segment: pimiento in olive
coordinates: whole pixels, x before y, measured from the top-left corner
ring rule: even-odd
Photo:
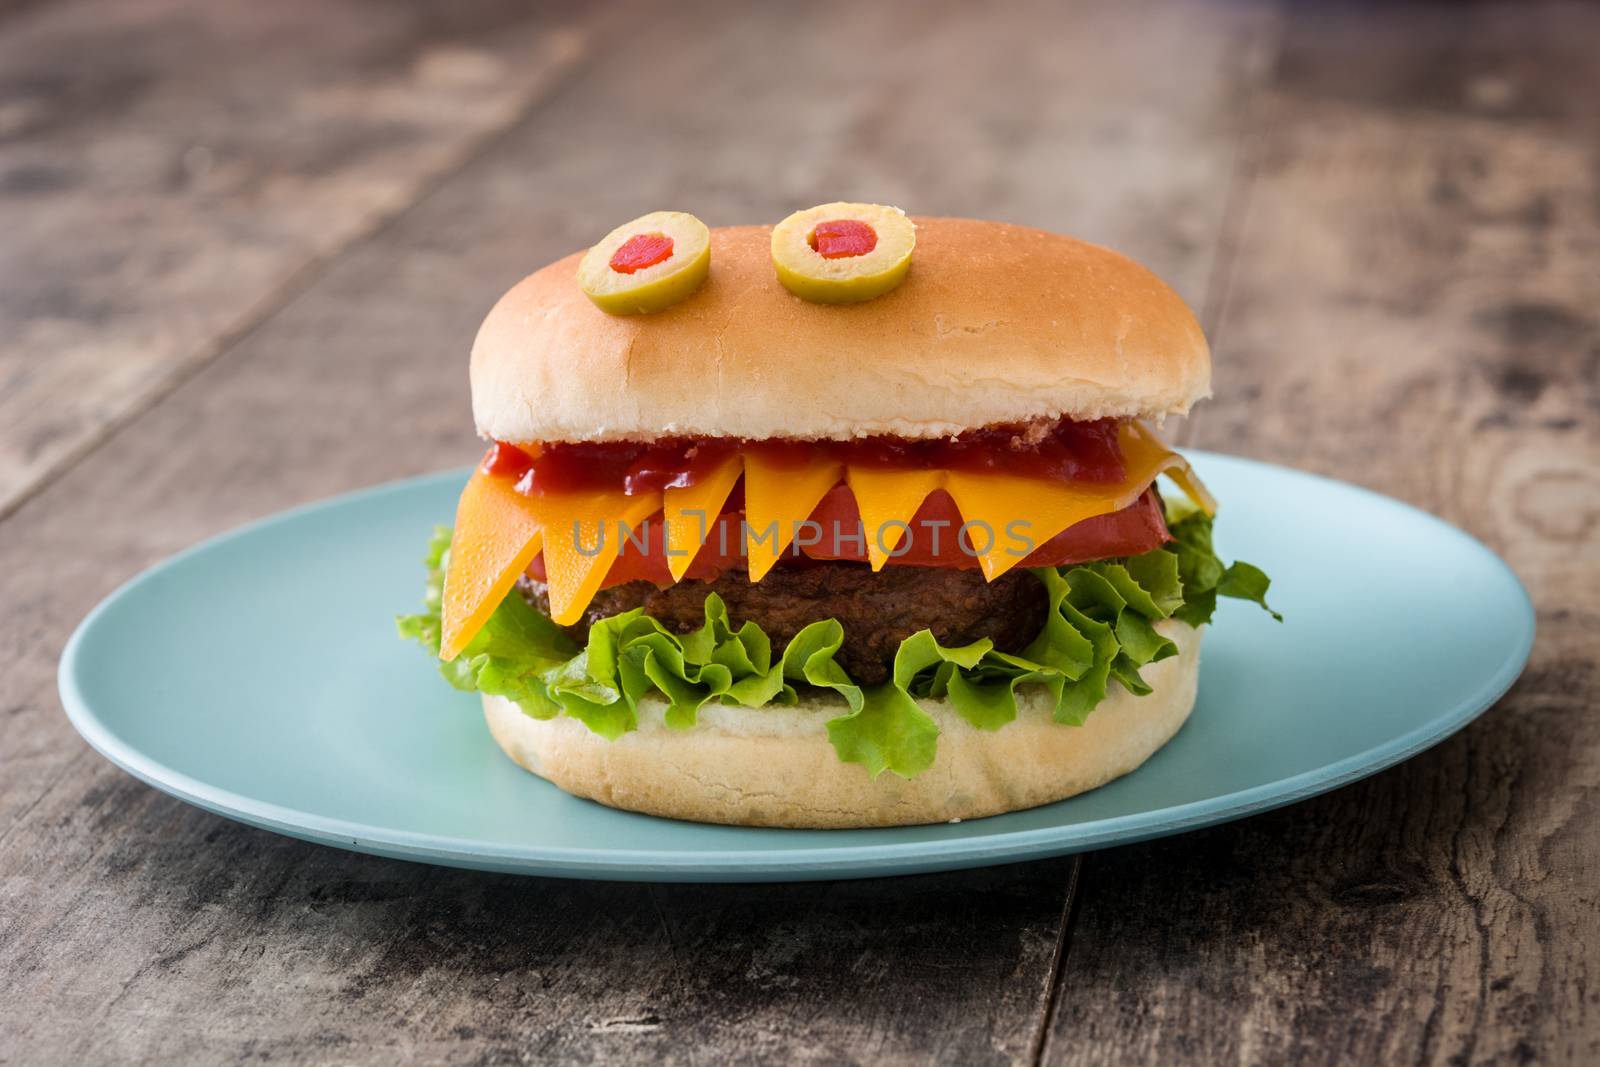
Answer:
[[[899,286],[908,274],[915,243],[915,225],[897,208],[871,204],[836,202],[793,213],[773,229],[770,251],[779,280],[791,293],[813,302],[836,304],[854,303],[873,299]]]
[[[710,236],[707,227],[695,216],[681,212],[660,211],[647,214],[618,227],[588,250],[578,266],[578,285],[595,305],[609,314],[624,315],[657,312],[678,303],[696,291],[707,277],[710,263]]]

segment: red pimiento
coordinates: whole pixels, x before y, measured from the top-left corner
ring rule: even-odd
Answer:
[[[818,223],[808,236],[807,241],[811,248],[824,258],[833,259],[860,256],[869,253],[876,247],[878,239],[876,231],[868,223],[854,219],[835,219]]]
[[[610,270],[629,275],[667,260],[672,254],[674,247],[673,238],[661,233],[643,233],[632,236],[615,251],[609,261]]]

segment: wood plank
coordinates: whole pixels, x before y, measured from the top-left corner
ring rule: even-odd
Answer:
[[[1072,861],[935,877],[829,886],[716,888],[574,885],[436,870],[319,849],[224,822],[147,790],[88,753],[61,717],[53,691],[53,661],[69,629],[100,596],[140,567],[205,535],[305,499],[467,460],[476,453],[466,403],[464,352],[488,303],[521,274],[645,208],[680,204],[716,223],[777,218],[799,205],[834,196],[896,200],[915,210],[1015,217],[1131,246],[1194,296],[1209,274],[1234,152],[1226,113],[1271,22],[1259,7],[1225,7],[1202,19],[1181,2],[1088,8],[1080,35],[1038,33],[1061,16],[1041,0],[998,17],[965,5],[919,6],[920,18],[844,2],[806,7],[674,5],[599,43],[572,85],[378,236],[351,249],[268,320],[0,523],[0,641],[17,650],[0,686],[0,938],[0,1060],[106,1059],[391,1062],[397,1059],[720,1060],[1017,1063],[1032,1060],[1044,1013]],[[619,176],[619,158],[649,163]]]
[[[90,791],[52,851],[8,861],[7,880],[38,886],[65,875],[48,911],[29,907],[25,953],[4,948],[5,986],[31,1010],[10,1013],[0,1031],[0,1052],[19,1062],[232,1062],[255,1057],[272,1063],[699,1062],[766,1061],[916,1063],[915,1048],[972,1064],[1021,1062],[1033,1033],[1018,1022],[1037,1014],[1050,966],[1069,860],[948,875],[802,886],[667,886],[568,882],[450,870],[337,853],[205,817],[98,764],[85,777]]]
[[[0,514],[283,300],[322,260],[406,208],[436,176],[456,168],[485,138],[515,121],[584,54],[587,30],[567,15],[531,13],[518,3],[484,0],[433,10],[394,4],[329,5],[310,0],[197,4],[162,0],[81,0],[11,13],[0,41],[0,317],[6,324],[0,371]]]
[[[1219,396],[1198,419],[1198,442],[1343,477],[1414,502],[1464,527],[1507,556],[1539,606],[1539,636],[1529,671],[1500,705],[1449,742],[1371,780],[1309,803],[1204,833],[1097,854],[1087,861],[1046,1062],[1585,1063],[1600,1061],[1600,1014],[1591,987],[1600,967],[1600,853],[1600,680],[1594,634],[1600,619],[1600,271],[1600,150],[1586,96],[1569,57],[1600,32],[1600,11],[1565,7],[1329,8],[1297,10],[1276,80],[1257,106],[1260,151],[1218,329]],[[1502,34],[1514,22],[1515,55]]]

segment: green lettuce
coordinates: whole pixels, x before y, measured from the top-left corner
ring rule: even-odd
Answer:
[[[1031,571],[1045,585],[1049,606],[1044,625],[1030,644],[1016,655],[996,651],[988,639],[957,647],[942,646],[927,629],[905,638],[895,653],[890,680],[870,688],[857,685],[835,659],[846,635],[834,618],[812,622],[779,651],[761,628],[749,621],[735,627],[720,596],[705,597],[703,626],[687,635],[674,634],[638,609],[597,621],[582,646],[518,595],[508,595],[458,657],[439,666],[452,687],[508,697],[537,720],[567,714],[612,740],[637,727],[639,704],[648,697],[663,702],[668,726],[687,730],[708,702],[757,707],[794,705],[804,691],[833,690],[848,710],[827,723],[828,736],[842,761],[860,763],[875,777],[886,770],[910,778],[932,765],[939,728],[917,701],[940,698],[976,729],[997,730],[1016,718],[1018,688],[1034,685],[1051,694],[1056,722],[1080,726],[1114,683],[1139,696],[1151,692],[1140,669],[1178,653],[1153,624],[1171,617],[1197,627],[1211,620],[1219,595],[1251,600],[1266,610],[1267,576],[1242,561],[1226,565],[1214,554],[1210,517],[1196,511],[1169,517],[1170,543],[1143,556]],[[437,656],[440,645],[440,602],[451,531],[440,526],[429,543],[425,611],[397,619],[400,636],[420,642]]]

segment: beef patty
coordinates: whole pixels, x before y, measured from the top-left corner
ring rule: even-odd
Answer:
[[[772,638],[776,654],[805,626],[820,619],[835,618],[843,625],[844,643],[836,659],[856,682],[869,685],[888,680],[895,648],[909,635],[928,628],[943,645],[962,645],[988,636],[999,651],[1018,652],[1039,634],[1048,603],[1043,585],[1027,571],[1013,570],[991,583],[977,570],[892,566],[874,574],[866,563],[817,562],[773,568],[760,583],[751,583],[745,570],[729,570],[710,582],[687,580],[663,589],[639,580],[599,591],[580,622],[568,630],[581,642],[594,621],[639,607],[674,633],[688,633],[704,625],[704,598],[713,591],[723,598],[735,627],[752,620]],[[524,576],[517,589],[545,614],[549,608],[545,585]]]

